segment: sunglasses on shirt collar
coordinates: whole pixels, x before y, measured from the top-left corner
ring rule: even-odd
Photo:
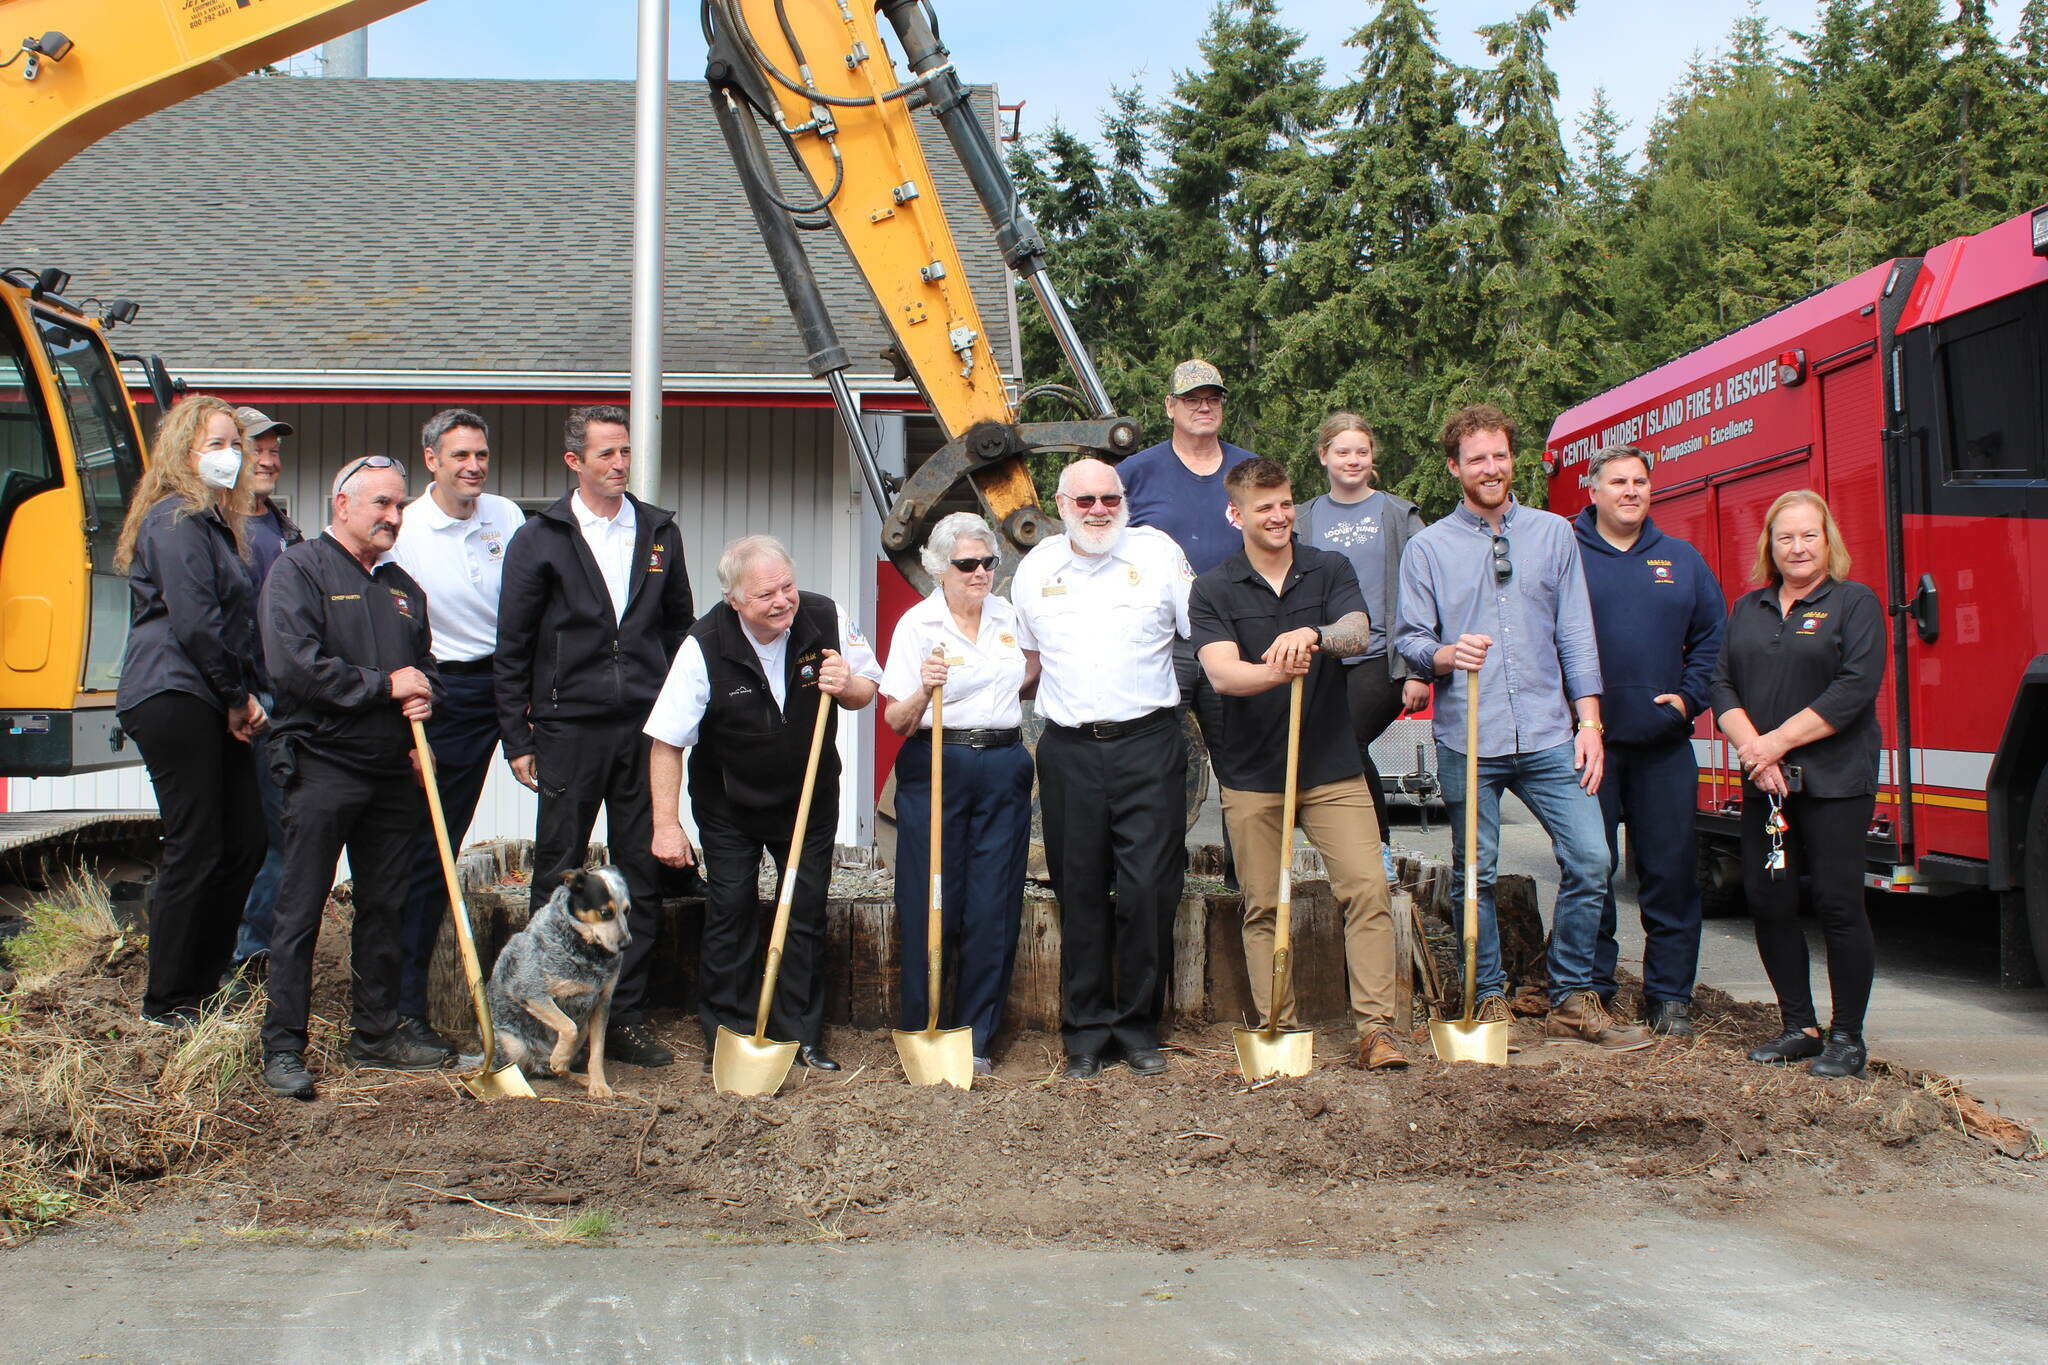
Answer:
[[[1509,557],[1510,549],[1508,538],[1504,535],[1493,534],[1492,542],[1493,568],[1497,584],[1504,584],[1511,580],[1513,573],[1513,564]]]

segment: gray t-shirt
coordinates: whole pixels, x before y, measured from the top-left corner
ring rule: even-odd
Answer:
[[[1309,506],[1309,544],[1346,555],[1355,570],[1364,600],[1369,604],[1390,601],[1385,541],[1387,509],[1385,494],[1375,489],[1367,498],[1355,503],[1339,503],[1327,495],[1314,499]],[[1383,612],[1372,611],[1367,658],[1383,658],[1388,647]]]

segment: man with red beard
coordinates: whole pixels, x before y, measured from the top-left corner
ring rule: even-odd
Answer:
[[[1173,539],[1157,529],[1130,527],[1118,471],[1100,460],[1082,459],[1063,470],[1056,495],[1067,534],[1042,542],[1021,561],[1012,585],[1020,645],[1042,670],[1036,701],[1047,724],[1037,750],[1046,860],[1061,907],[1063,1031],[1067,1077],[1087,1080],[1120,1056],[1138,1075],[1157,1075],[1167,1068],[1158,1043],[1173,925],[1184,874],[1186,748],[1177,718],[1180,695],[1174,664],[1175,642],[1187,633],[1191,569]]]
[[[1445,797],[1455,828],[1463,828],[1466,800],[1478,801],[1478,869],[1464,866],[1462,839],[1453,839],[1453,866],[1460,877],[1478,876],[1477,1018],[1489,1022],[1509,1019],[1494,905],[1501,793],[1512,790],[1531,809],[1553,841],[1561,876],[1548,962],[1550,1013],[1544,1029],[1551,1038],[1624,1051],[1651,1044],[1647,1031],[1614,1022],[1594,988],[1595,954],[1610,863],[1597,793],[1603,773],[1602,677],[1588,591],[1574,531],[1562,517],[1521,504],[1512,494],[1515,423],[1496,407],[1475,404],[1452,415],[1440,437],[1448,468],[1464,495],[1451,513],[1410,540],[1403,556],[1395,643],[1407,662],[1434,683],[1434,726]],[[1466,792],[1466,672],[1480,674],[1478,789]]]

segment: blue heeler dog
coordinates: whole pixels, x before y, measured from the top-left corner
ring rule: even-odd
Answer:
[[[567,1074],[580,1046],[588,1045],[587,1091],[595,1099],[613,1094],[603,1075],[604,1041],[610,1004],[621,970],[623,952],[631,937],[626,918],[631,897],[622,874],[614,866],[569,871],[542,909],[503,947],[490,976],[488,1002],[503,1059],[519,1065],[542,1061],[556,1077]]]

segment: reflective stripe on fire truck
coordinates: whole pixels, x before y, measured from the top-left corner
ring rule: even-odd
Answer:
[[[1988,809],[1984,797],[1950,795],[1925,788],[1944,788],[1950,791],[1984,793],[1995,754],[1989,752],[1916,748],[1913,753],[1914,804],[1980,811]],[[1702,768],[1701,780],[1713,786],[1739,787],[1733,747],[1722,739],[1692,739],[1696,760]],[[1894,785],[1890,750],[1880,752],[1880,784],[1888,788]],[[1897,804],[1895,789],[1878,793],[1880,804]]]

